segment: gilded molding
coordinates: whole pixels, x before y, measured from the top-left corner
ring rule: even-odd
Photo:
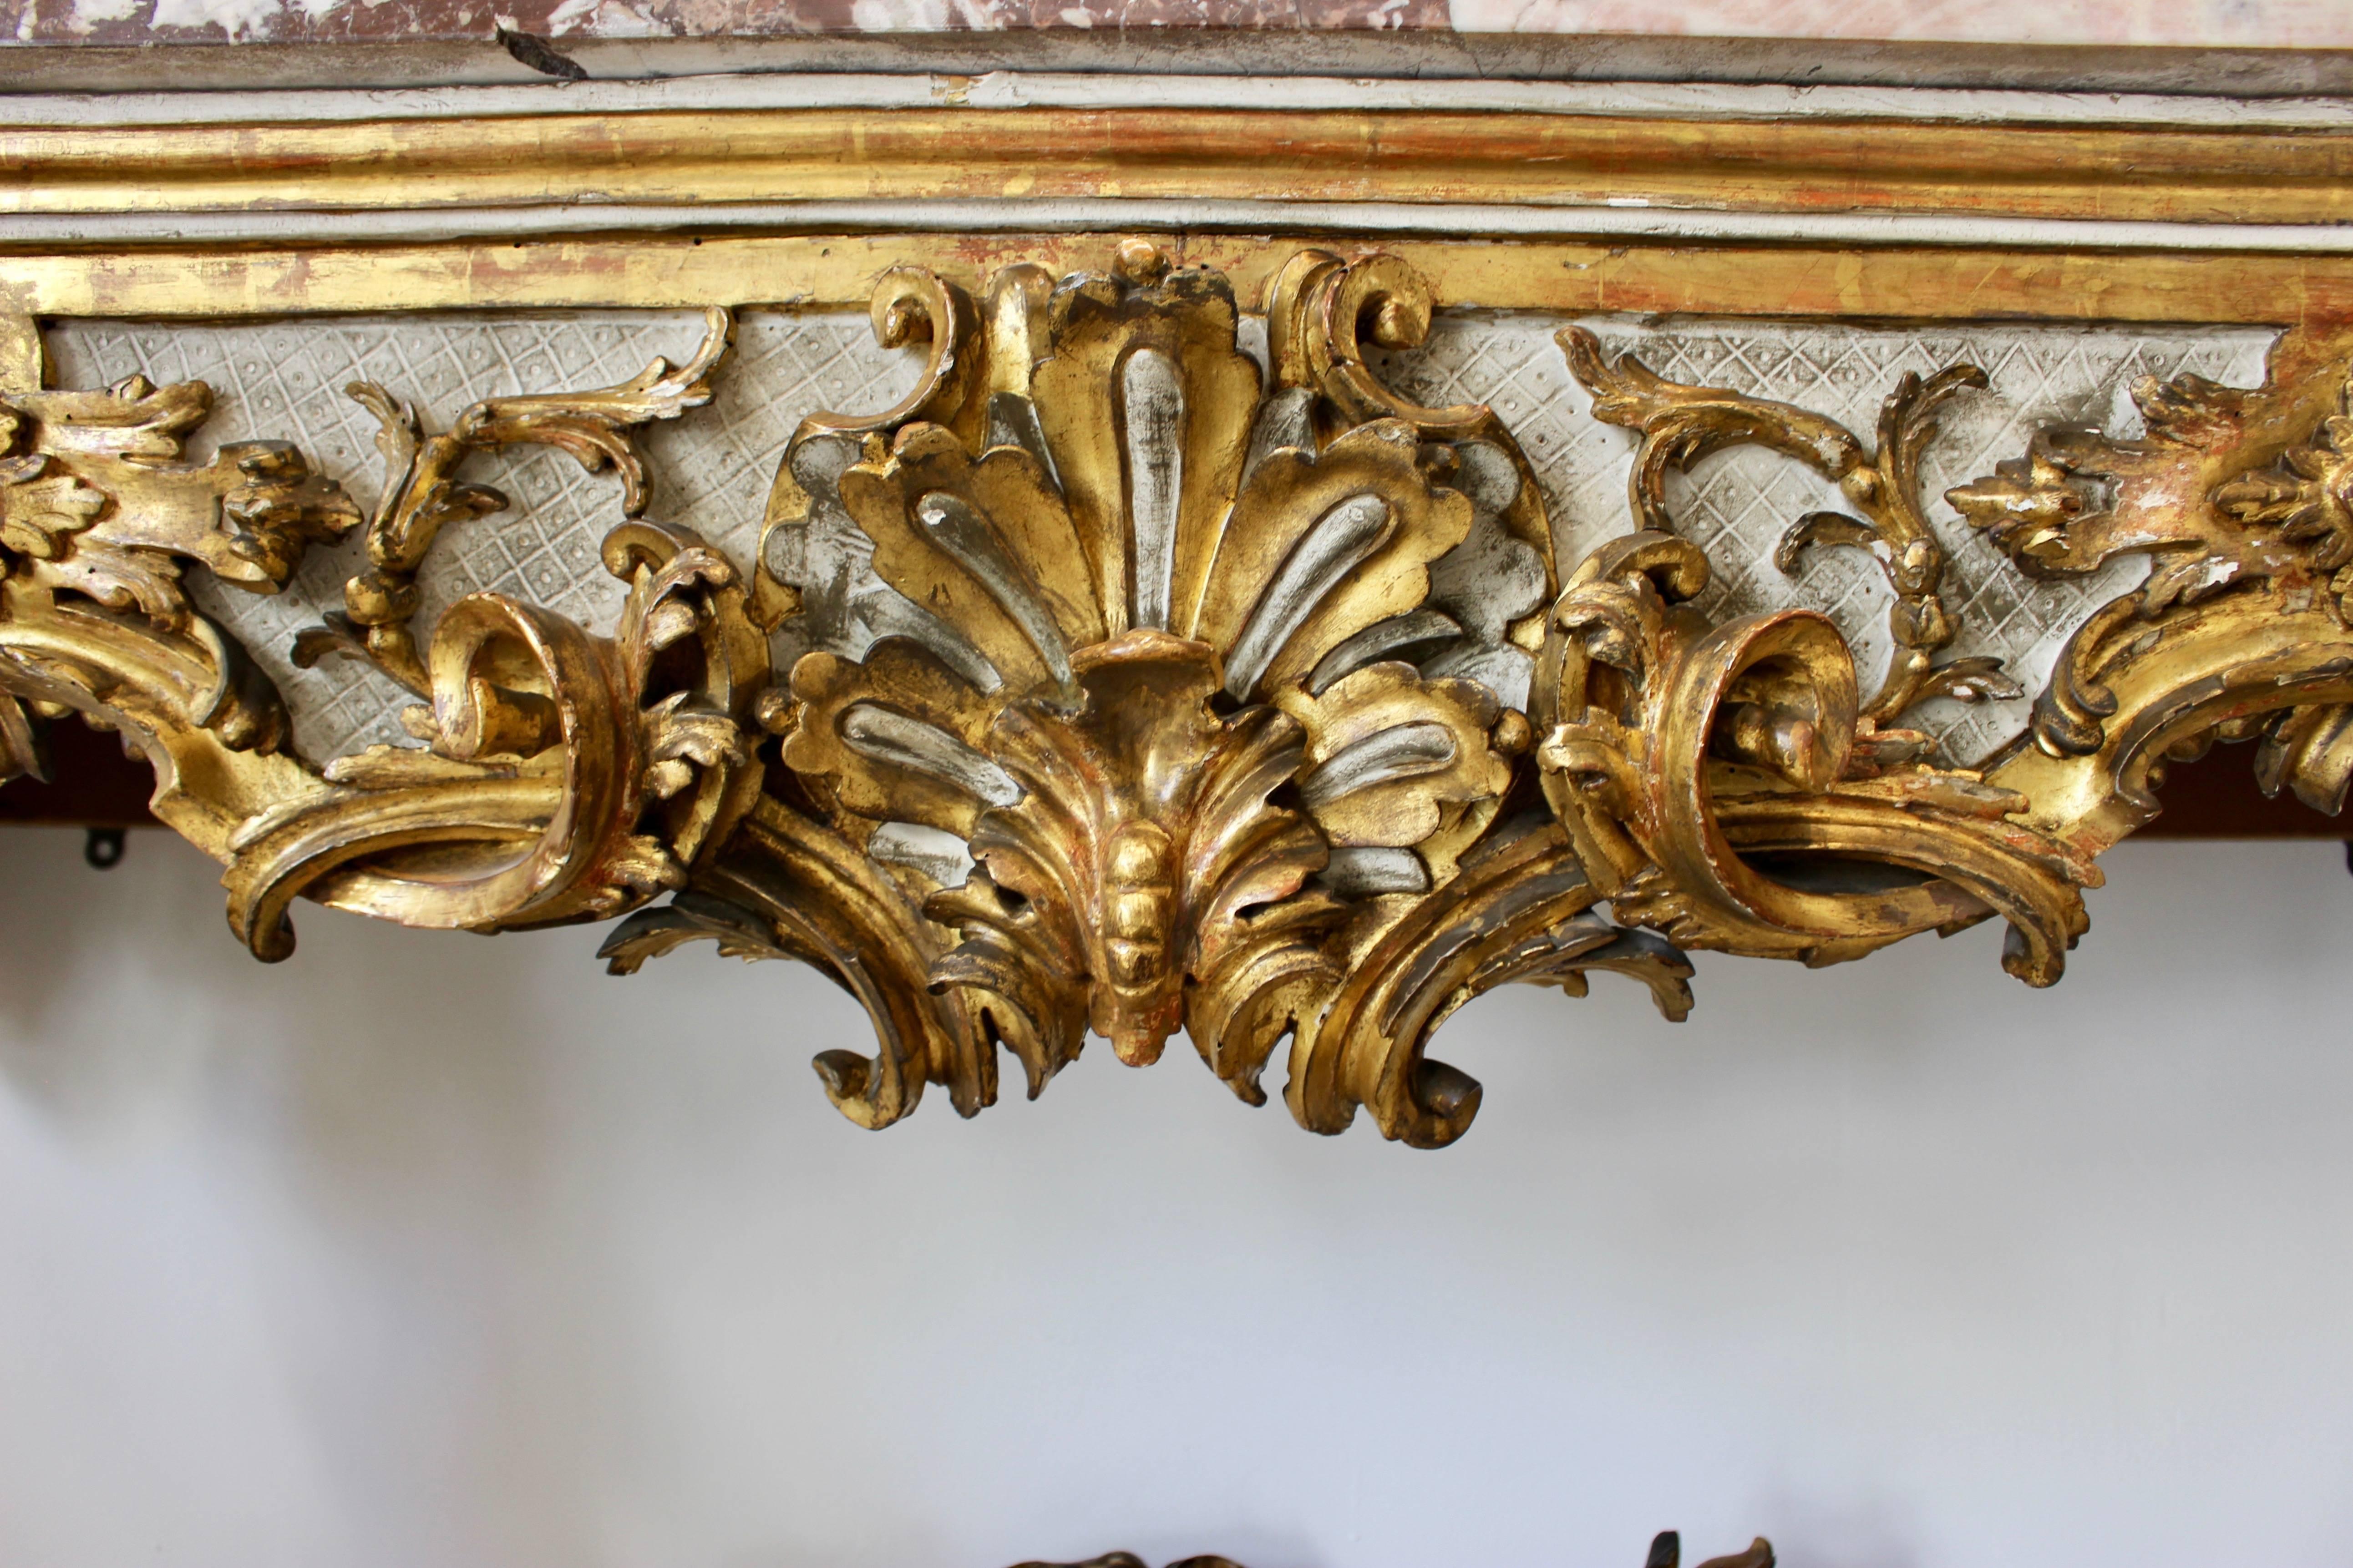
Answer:
[[[1436,1148],[1470,1126],[1481,1087],[1425,1048],[1455,1008],[1511,980],[1582,991],[1597,970],[1640,982],[1671,1019],[1692,1006],[1687,949],[1839,963],[1916,933],[2003,921],[2005,969],[2036,986],[2060,978],[2104,849],[2152,817],[2164,765],[2221,741],[2253,741],[2262,783],[2334,812],[2353,778],[2352,335],[2315,323],[2283,336],[2262,388],[2144,382],[2139,439],[2058,428],[1947,498],[2029,580],[2081,575],[2122,554],[2148,557],[2150,576],[2082,623],[2017,741],[1967,767],[1942,754],[1918,708],[2016,693],[1997,659],[1950,657],[1964,620],[1920,479],[1943,410],[1988,375],[1966,363],[1896,381],[1869,432],[1767,397],[1668,380],[1571,327],[1556,351],[1636,448],[1622,532],[1577,560],[1556,560],[1542,488],[1506,420],[1484,404],[1421,407],[1383,382],[1380,353],[1421,342],[1444,296],[1413,255],[1261,249],[1238,274],[1131,239],[1108,272],[1071,265],[1070,241],[971,277],[907,265],[882,270],[871,301],[877,339],[925,350],[914,389],[879,414],[807,411],[778,464],[756,562],[738,562],[662,516],[637,442],[650,423],[702,417],[735,323],[712,309],[700,351],[606,388],[481,399],[448,421],[364,383],[387,480],[364,508],[281,442],[180,460],[211,405],[202,384],[46,389],[37,331],[18,319],[0,414],[0,771],[38,770],[42,724],[69,710],[121,732],[157,764],[157,813],[225,865],[231,928],[261,958],[287,956],[298,897],[405,922],[486,931],[625,916],[602,950],[619,973],[688,942],[816,963],[862,1002],[878,1045],[818,1056],[825,1092],[861,1126],[895,1122],[935,1085],[967,1116],[997,1099],[1001,1047],[1034,1096],[1097,1035],[1127,1064],[1151,1063],[1180,1030],[1236,1096],[1255,1105],[1279,1050],[1290,1113],[1324,1133],[1367,1113],[1385,1136]],[[1745,445],[1819,474],[1839,504],[1787,520],[1780,567],[1814,550],[1862,551],[1889,584],[1893,658],[1872,669],[1814,609],[1712,616],[1699,607],[1716,563],[1679,526],[1671,474]],[[447,530],[484,528],[508,500],[468,465],[532,445],[617,476],[620,506],[601,556],[627,596],[615,625],[594,629],[508,594],[470,593],[421,626],[417,574]],[[269,679],[181,589],[188,569],[251,594],[282,593],[307,549],[358,536],[365,561],[295,656],[351,661],[411,696],[406,744],[306,758]],[[807,611],[790,546],[820,519],[855,532],[896,608],[880,637],[771,662]],[[1263,358],[1240,329],[1262,308]]]
[[[516,205],[1096,198],[1701,206],[1737,212],[1915,214],[2223,224],[2337,224],[2353,214],[2353,132],[2202,126],[1981,123],[1858,117],[1834,120],[1414,110],[1244,110],[1206,107],[970,107],[689,110],[0,129],[1,215],[424,209]]]
[[[878,276],[903,266],[925,271],[972,295],[1004,268],[1029,262],[1056,274],[1092,268],[1125,237],[1161,247],[1176,266],[1224,272],[1240,298],[1261,299],[1291,250],[1252,233],[1058,234],[1005,231],[571,237],[378,245],[142,246],[136,248],[14,249],[0,266],[0,306],[23,317],[148,317],[186,320],[470,309],[694,309],[772,305],[865,309]],[[1586,313],[1714,313],[1767,318],[2325,324],[2353,317],[2353,255],[2010,249],[1962,245],[1693,244],[1630,237],[1577,240],[1496,238],[1483,234],[1461,239],[1391,237],[1380,247],[1412,268],[1450,305]]]

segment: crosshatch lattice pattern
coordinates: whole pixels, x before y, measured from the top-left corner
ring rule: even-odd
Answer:
[[[417,407],[430,430],[444,429],[466,405],[487,396],[597,387],[627,380],[658,354],[683,362],[701,341],[703,321],[694,312],[387,316],[219,326],[64,321],[48,333],[60,385],[100,386],[138,372],[156,382],[204,380],[216,391],[216,410],[190,455],[203,458],[218,443],[258,438],[290,439],[366,508],[384,482],[373,417],[343,390],[354,380],[373,380]],[[748,566],[775,468],[797,419],[818,407],[885,407],[913,385],[913,356],[877,348],[863,313],[747,313],[712,404],[645,438],[656,516],[696,527]],[[479,458],[467,473],[506,492],[510,510],[446,532],[420,577],[425,628],[455,599],[480,589],[516,595],[605,630],[613,626],[624,592],[599,564],[598,542],[620,513],[617,481],[543,447]],[[336,550],[313,552],[286,594],[265,598],[197,581],[197,602],[243,640],[287,696],[305,754],[322,760],[377,742],[406,742],[397,712],[413,699],[358,662],[338,659],[301,671],[287,657],[296,632],[341,603],[342,584],[362,564],[358,540]]]
[[[1974,363],[1989,375],[1989,391],[1963,393],[1948,405],[1922,466],[1930,519],[1949,552],[1947,599],[1962,630],[1947,656],[1998,655],[2031,695],[2041,689],[2065,638],[2098,605],[2127,591],[2146,569],[2137,559],[2073,584],[2031,583],[1942,500],[1944,491],[2023,453],[2034,428],[2076,423],[2137,437],[2141,426],[2127,392],[2137,376],[2195,374],[2234,385],[2260,385],[2273,333],[2263,329],[2065,327],[1989,324],[1890,328],[1733,320],[1633,321],[1606,318],[1587,321],[1611,353],[1632,352],[1661,375],[1791,403],[1837,418],[1870,443],[1883,400],[1906,371],[1926,376],[1953,363]],[[1564,321],[1550,316],[1467,314],[1440,318],[1422,349],[1389,356],[1382,373],[1392,384],[1421,403],[1489,402],[1516,433],[1545,486],[1564,571],[1628,524],[1627,481],[1637,441],[1634,433],[1596,422],[1554,339]],[[1786,526],[1811,510],[1845,510],[1835,489],[1797,464],[1753,447],[1715,456],[1669,489],[1682,530],[1708,552],[1716,575],[1701,605],[1713,616],[1805,605],[1824,610],[1854,645],[1865,690],[1871,689],[1893,649],[1885,618],[1893,595],[1877,566],[1856,550],[1810,550],[1793,578],[1773,564],[1773,550]],[[1975,706],[1938,701],[1919,715],[1958,763],[1980,758],[2024,729],[2031,700]]]
[[[1869,439],[1881,401],[1900,376],[1966,359],[1988,371],[1993,388],[1957,398],[1924,465],[1932,518],[1951,553],[1948,598],[1963,626],[1952,654],[1999,655],[2030,692],[2039,689],[2063,640],[2093,607],[2129,587],[2138,563],[2078,584],[2029,584],[1943,504],[1942,491],[2022,452],[2033,427],[2073,422],[2138,433],[2126,389],[2137,375],[2195,373],[2237,385],[2258,384],[2271,332],[2250,329],[2068,327],[1986,324],[1922,330],[1723,320],[1588,321],[1613,351],[1633,350],[1662,375],[1775,397],[1835,416]],[[479,397],[608,385],[637,373],[655,353],[683,360],[700,339],[702,319],[691,313],[459,314],[206,325],[63,321],[48,334],[61,385],[99,386],[132,374],[212,384],[217,406],[200,440],[292,439],[365,506],[382,483],[372,418],[342,391],[351,380],[372,379],[417,405],[437,430]],[[817,410],[876,411],[912,387],[919,356],[878,348],[863,313],[748,313],[711,405],[646,435],[656,515],[696,528],[748,569],[777,462],[799,419]],[[1387,357],[1381,374],[1418,402],[1489,402],[1518,436],[1545,487],[1564,568],[1627,524],[1625,488],[1635,437],[1594,420],[1553,339],[1562,317],[1471,312],[1441,317],[1423,349]],[[1854,551],[1815,550],[1792,579],[1770,561],[1779,532],[1804,511],[1838,505],[1836,492],[1794,464],[1753,450],[1709,458],[1672,493],[1682,525],[1715,562],[1711,613],[1811,605],[1826,610],[1855,644],[1866,685],[1884,668],[1888,592],[1877,569]],[[609,629],[622,595],[597,562],[597,542],[618,513],[617,484],[553,452],[538,451],[482,461],[480,477],[510,494],[510,510],[450,531],[424,573],[424,626],[454,598],[480,588],[515,594]],[[323,759],[376,741],[399,741],[404,692],[348,660],[301,672],[286,658],[294,633],[336,605],[359,556],[357,544],[313,553],[288,594],[266,599],[198,582],[198,600],[244,640],[287,694],[306,753]],[[1984,754],[2024,727],[2026,702],[1936,705],[1925,717],[1962,762]]]

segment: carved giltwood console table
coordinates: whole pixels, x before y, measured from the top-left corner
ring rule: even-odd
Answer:
[[[617,973],[692,942],[818,965],[866,1007],[877,1044],[816,1056],[825,1093],[860,1125],[888,1126],[935,1088],[965,1116],[996,1100],[1007,1057],[1034,1096],[1097,1035],[1128,1065],[1154,1062],[1179,1032],[1244,1102],[1278,1089],[1300,1126],[1445,1146],[1472,1123],[1479,1084],[1426,1053],[1445,1017],[1493,985],[1628,977],[1683,1017],[1695,948],[1825,965],[1919,934],[2002,921],[2009,973],[2038,987],[2060,979],[2105,849],[2155,818],[2167,767],[2234,742],[2264,788],[2334,815],[2353,778],[2352,117],[2338,101],[1296,79],[1271,109],[1264,78],[782,75],[628,83],[14,100],[0,142],[0,776],[43,772],[45,731],[79,714],[153,764],[155,815],[223,864],[229,928],[261,960],[291,956],[299,902],[479,932],[606,920]]]
[[[2263,785],[2334,812],[2352,770],[2350,282],[2337,235],[2353,140],[2332,105],[2094,107],[2046,99],[2008,121],[1929,95],[1894,113],[1769,116],[1530,86],[1378,113],[1315,81],[1302,110],[1242,110],[1188,82],[1116,108],[1071,81],[818,83],[849,107],[712,107],[779,88],[737,81],[423,91],[378,118],[332,94],[279,94],[240,124],[208,100],[20,100],[9,147],[0,736],[10,772],[38,772],[43,727],[77,711],[154,763],[157,815],[224,863],[230,928],[261,959],[287,958],[301,898],[412,924],[484,931],[617,919],[605,952],[621,973],[690,941],[819,964],[870,1010],[879,1048],[818,1055],[825,1091],[861,1125],[888,1125],[937,1085],[965,1115],[994,1100],[1007,1054],[1034,1095],[1096,1034],[1140,1066],[1180,1031],[1247,1102],[1275,1058],[1298,1122],[1443,1146],[1476,1115],[1479,1086],[1424,1052],[1442,1018],[1493,984],[1629,974],[1682,1016],[1694,947],[1826,964],[1915,934],[2001,920],[2018,979],[2059,979],[2104,848],[2152,819],[2168,763],[2242,741]],[[1185,227],[1038,232],[1074,198],[1204,205]],[[995,231],[884,227],[976,195]],[[1314,233],[1250,231],[1270,195],[1316,207]],[[1683,203],[1664,240],[1595,202]],[[1946,243],[1808,242],[1863,221]]]

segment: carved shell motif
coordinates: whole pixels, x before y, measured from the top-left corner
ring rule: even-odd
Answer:
[[[1180,1026],[1247,1099],[1273,1043],[1340,974],[1345,944],[1332,940],[1365,895],[1422,893],[1451,877],[1461,842],[1493,818],[1529,740],[1521,711],[1554,576],[1541,505],[1519,452],[1482,411],[1332,406],[1294,339],[1279,331],[1271,378],[1238,343],[1239,310],[1226,279],[1133,252],[1122,274],[1050,279],[1036,268],[1009,268],[988,289],[982,332],[942,349],[972,308],[932,278],[887,279],[877,313],[884,326],[918,312],[936,334],[927,382],[903,409],[866,427],[829,416],[808,422],[791,448],[771,522],[786,531],[837,507],[871,545],[872,570],[898,597],[860,657],[813,650],[791,668],[782,759],[831,826],[897,871],[922,896],[923,918],[956,934],[929,967],[933,989],[965,992],[1043,1080],[1093,1030],[1131,1064],[1152,1062]],[[1347,270],[1319,258],[1290,276],[1277,311],[1303,312]]]

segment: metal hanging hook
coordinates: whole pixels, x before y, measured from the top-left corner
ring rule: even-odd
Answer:
[[[111,869],[121,863],[126,848],[126,833],[123,828],[93,826],[88,829],[84,850],[84,860],[90,868],[102,870]]]

